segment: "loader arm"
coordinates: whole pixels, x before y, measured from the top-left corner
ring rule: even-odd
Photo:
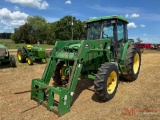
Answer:
[[[65,42],[61,41],[57,42],[55,47],[52,53],[51,52],[51,57],[46,67],[42,77],[41,79],[33,79],[32,82],[32,86],[31,91],[32,89],[31,95],[31,99],[33,99],[44,105],[50,110],[54,111],[55,112],[59,115],[62,115],[68,112],[69,112],[71,103],[77,83],[79,76],[80,78],[82,68],[83,66],[83,62],[85,61],[85,57],[88,52],[99,52],[103,54],[104,50],[105,52],[109,52],[109,49],[105,49],[103,48],[105,47],[100,45],[104,44],[102,45],[107,44],[106,48],[108,48],[110,45],[110,41],[104,40],[95,41],[93,40],[86,40],[78,41]],[[69,53],[67,55],[70,60],[72,57],[72,61],[74,61],[68,83],[66,87],[62,86],[57,87],[55,86],[49,85],[49,83],[50,81],[57,62],[59,58],[57,57],[59,56],[63,53],[60,52],[63,51],[64,48],[70,44],[76,44],[74,43],[79,43],[80,45],[78,49],[77,55]],[[59,95],[59,100],[57,101],[55,101],[54,96],[55,94]],[[97,46],[101,46],[102,47],[96,48],[94,47]],[[47,90],[40,89],[41,88],[47,88]],[[109,57],[111,56],[107,55],[108,58],[105,59],[111,58]],[[67,57],[63,56],[65,60]],[[39,89],[40,90],[35,91],[35,89]],[[46,90],[48,94],[46,96]],[[59,104],[54,104],[57,103]]]

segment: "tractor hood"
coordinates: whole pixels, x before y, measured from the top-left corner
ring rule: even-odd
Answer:
[[[6,46],[5,46],[1,44],[0,43],[0,48],[2,48],[6,49]]]
[[[32,50],[37,51],[45,51],[45,49],[40,47],[34,47],[36,46],[32,47]]]
[[[78,51],[81,45],[79,40],[79,43],[69,43],[68,45],[66,44],[61,51],[57,52],[56,57],[56,58],[61,59],[65,59],[74,60],[75,57],[78,53]]]
[[[80,40],[64,41],[57,41],[55,45],[55,46],[54,50],[55,48],[54,54],[56,59],[74,60],[78,57],[76,56],[79,56],[80,55],[84,57],[86,56],[83,56],[83,51],[88,52],[97,52],[98,55],[98,52],[102,51],[103,53],[104,49],[105,46],[104,45],[108,45],[108,47],[106,46],[106,51],[108,51],[110,47],[109,45],[111,44],[111,39],[107,39],[109,40]]]
[[[75,49],[80,47],[80,44],[73,44],[68,46],[70,47],[68,48],[74,48]]]
[[[78,50],[80,48],[80,44],[72,44],[70,45],[65,47],[65,50],[70,50],[70,52],[74,50]]]

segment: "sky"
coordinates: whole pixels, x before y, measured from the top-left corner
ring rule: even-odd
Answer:
[[[25,23],[28,16],[40,16],[46,19],[47,22],[53,22],[57,21],[67,15],[71,15],[82,21],[84,21],[87,19],[95,17],[107,16],[114,15],[120,15],[127,18],[129,22],[128,27],[128,35],[130,39],[134,39],[136,41],[137,37],[144,41],[142,42],[145,43],[159,43],[160,45],[160,0],[0,0],[0,33],[9,32],[13,33],[14,32],[14,28],[17,28]]]

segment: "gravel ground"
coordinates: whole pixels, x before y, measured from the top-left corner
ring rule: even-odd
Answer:
[[[110,120],[128,120],[158,120],[160,117],[160,53],[143,53],[142,56],[142,61],[141,70],[139,76],[137,80],[133,82],[128,82],[120,81],[116,94],[114,98],[108,102],[103,103],[98,101],[95,97],[93,90],[93,81],[88,79],[83,79],[78,81],[78,85],[77,85],[73,101],[73,105],[71,107],[70,112],[60,117],[59,117],[54,113],[49,111],[44,107],[38,104],[34,101],[30,99],[30,93],[28,93],[17,95],[13,94],[16,92],[28,90],[30,89],[32,78],[41,78],[43,72],[46,65],[45,63],[36,63],[32,66],[30,66],[26,63],[22,64],[17,62],[17,68],[11,68],[8,66],[0,66],[0,120],[51,120]]]

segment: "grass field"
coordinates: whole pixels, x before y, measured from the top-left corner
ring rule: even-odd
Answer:
[[[70,112],[59,118],[55,113],[49,111],[44,107],[40,105],[40,106],[34,101],[30,100],[30,93],[28,93],[17,95],[13,93],[21,91],[29,90],[31,86],[31,82],[33,78],[41,78],[43,72],[46,65],[45,63],[36,63],[32,66],[30,66],[26,63],[22,64],[17,62],[17,68],[11,68],[8,66],[0,66],[0,120],[61,120],[159,120],[160,116],[160,52],[147,50],[142,55],[142,61],[141,68],[139,76],[137,80],[133,82],[125,82],[121,80],[118,87],[117,92],[114,98],[108,102],[103,103],[97,100],[94,95],[93,89],[94,89],[93,85],[93,81],[88,79],[82,79],[78,81],[78,83],[73,100],[74,101]],[[16,55],[16,52],[10,52],[15,55]]]
[[[7,46],[8,49],[19,49],[17,48],[21,47],[29,45],[24,43],[18,44],[16,44],[11,40],[6,39],[8,40],[5,39],[0,39],[0,44],[2,44],[6,46]],[[49,49],[53,48],[53,45],[41,44],[40,43],[40,47],[47,48],[45,49]],[[37,44],[32,44],[32,46],[37,46]]]

